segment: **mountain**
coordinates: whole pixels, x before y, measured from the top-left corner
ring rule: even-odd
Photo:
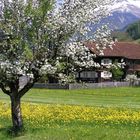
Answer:
[[[115,5],[108,7],[110,9],[111,15],[112,16],[106,17],[108,18],[102,20],[103,23],[105,23],[109,22],[109,26],[114,30],[115,28],[115,30],[122,29],[126,26],[130,24],[135,22],[136,21],[140,20],[140,0],[118,0],[115,4]]]
[[[132,14],[140,18],[140,0],[118,0],[114,5],[109,7],[109,8],[111,12],[119,11],[125,13],[134,13]]]
[[[106,18],[101,21],[103,23],[109,23],[109,27],[114,30],[121,30],[128,25],[135,22],[139,20],[140,18],[136,16],[132,13],[128,12],[124,12],[116,11],[112,13],[112,15]]]

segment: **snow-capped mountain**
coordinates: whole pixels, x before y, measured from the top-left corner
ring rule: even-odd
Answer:
[[[117,11],[122,12],[133,13],[135,16],[140,17],[140,0],[118,0],[118,2],[117,2],[112,6],[110,8],[111,11],[113,12]]]
[[[111,11],[112,15],[108,17],[109,18],[103,20],[103,22],[109,21],[110,27],[114,29],[121,29],[123,28],[129,24],[130,24],[136,21],[140,20],[140,0],[118,0],[113,6],[109,7],[110,11]]]

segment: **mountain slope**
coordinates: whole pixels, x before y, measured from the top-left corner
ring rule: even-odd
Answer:
[[[139,20],[140,18],[140,0],[119,0],[116,4],[110,7],[108,7],[110,10],[112,14],[111,16],[107,17],[107,18],[102,20],[102,22],[106,23],[109,22],[109,27],[110,25],[111,29],[121,29],[130,24],[134,22]]]
[[[118,0],[118,2],[117,2],[112,6],[108,8],[112,11],[110,12],[118,11],[122,12],[126,13],[124,12],[133,13],[135,16],[140,17],[140,0]]]
[[[102,20],[101,22],[104,23],[109,23],[109,27],[114,30],[115,29],[116,30],[120,29],[118,30],[122,29],[128,25],[135,22],[139,20],[140,18],[136,16],[132,13],[126,12],[114,11],[116,12],[113,12],[111,16],[107,17],[107,18]]]

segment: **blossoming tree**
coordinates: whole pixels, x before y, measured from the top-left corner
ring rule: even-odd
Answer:
[[[95,65],[93,59],[91,59],[92,55],[88,56],[84,52],[85,50],[89,51],[82,45],[81,41],[86,41],[90,39],[95,39],[98,43],[98,49],[102,50],[109,42],[107,38],[108,31],[104,29],[101,33],[98,29],[98,35],[94,37],[94,33],[88,34],[90,30],[90,26],[96,24],[102,18],[108,15],[109,12],[106,6],[115,0],[65,0],[62,4],[58,6],[54,0],[1,0],[0,5],[0,72],[0,87],[4,93],[10,96],[11,102],[11,110],[13,126],[14,130],[19,130],[23,127],[22,114],[21,115],[20,101],[21,97],[29,90],[33,87],[34,83],[38,81],[42,74],[47,73],[56,73],[59,61],[58,57],[64,53],[67,57],[67,55],[73,59],[77,65],[87,66],[86,63],[88,63],[88,66]],[[65,49],[67,51],[61,51]],[[79,53],[79,56],[75,55]],[[104,38],[104,40],[100,39]]]

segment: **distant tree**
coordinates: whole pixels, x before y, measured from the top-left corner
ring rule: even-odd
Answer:
[[[77,65],[82,64],[77,61],[81,62],[89,59],[88,55],[84,56],[77,56],[76,53],[85,51],[85,47],[78,42],[90,40],[94,34],[87,36],[90,29],[90,25],[98,22],[102,18],[108,15],[110,13],[105,5],[112,4],[114,0],[72,0],[64,0],[63,4],[58,6],[54,0],[1,0],[0,3],[1,7],[0,16],[0,28],[3,32],[3,36],[1,36],[0,45],[0,87],[4,93],[10,96],[11,102],[11,108],[13,127],[14,130],[20,130],[23,126],[22,116],[21,112],[20,103],[21,97],[23,97],[26,92],[30,90],[43,74],[53,74],[58,72],[60,57],[62,52],[66,55],[66,53],[62,51],[65,48],[69,47],[73,49],[77,49],[78,51],[68,50],[76,55],[72,54],[67,55],[74,60]],[[110,38],[108,41],[107,35],[109,35],[108,30],[98,30],[95,34],[95,41],[97,41],[97,47],[100,51],[110,43]],[[24,78],[24,85],[22,82]],[[94,63],[92,62],[89,66]]]
[[[111,71],[112,72],[113,80],[119,81],[123,78],[122,77],[124,74],[123,70],[120,68],[112,68]]]
[[[111,71],[113,80],[120,81],[122,78],[124,74],[124,70],[125,64],[124,62],[119,63],[118,61],[115,61],[111,67]]]
[[[140,21],[136,22],[132,24],[127,27],[126,31],[132,38],[133,39],[135,40],[140,39]]]

